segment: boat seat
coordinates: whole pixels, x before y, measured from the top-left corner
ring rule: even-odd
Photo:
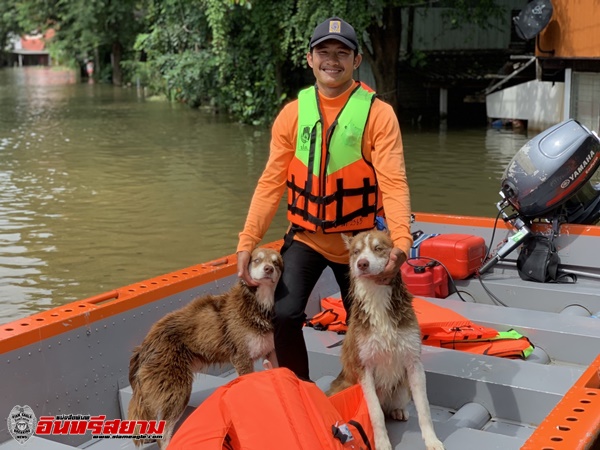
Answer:
[[[549,364],[545,365],[527,361],[501,358],[427,346],[422,347],[422,358],[427,377],[427,388],[435,428],[447,449],[520,449],[536,427],[569,389],[582,373],[583,369],[567,365]],[[306,328],[304,334],[308,349],[311,368],[311,376],[321,388],[327,388],[333,377],[338,375],[340,368],[339,356],[343,336],[330,332]],[[411,443],[405,448],[421,448],[420,434],[413,403],[409,407],[409,421],[403,424],[389,419],[386,423],[390,436],[397,436],[394,442]],[[468,418],[474,423],[473,429],[458,432],[465,427],[452,418],[464,405],[465,400],[482,406],[490,416],[483,419],[477,415]]]
[[[188,405],[182,416],[178,422],[178,427],[195,409],[198,406],[219,387],[228,383],[237,377],[237,374],[233,368],[230,368],[221,374],[215,375],[204,373],[200,373],[196,374],[192,387],[192,391]],[[129,384],[128,386],[119,390],[119,401],[121,413],[121,417],[127,419],[128,406],[132,396],[132,389]],[[143,450],[154,450],[159,448],[154,444],[147,444],[151,446],[139,448]],[[262,362],[258,361],[255,364],[255,371],[262,370]],[[138,450],[133,445],[132,441],[127,440],[132,443],[131,450]],[[101,448],[94,446],[92,450],[102,450]],[[1,447],[0,450],[5,450]]]
[[[490,327],[504,331],[512,327],[529,338],[534,345],[546,352],[552,361],[583,366],[587,366],[594,360],[598,353],[597,349],[600,348],[600,320],[541,311],[535,311],[502,307],[486,304],[466,303],[458,300],[440,299],[427,299],[432,303],[442,306],[448,307],[477,324]],[[598,295],[596,287],[596,299]]]
[[[460,428],[455,430],[444,439],[444,445],[446,450],[479,450],[483,449],[490,450],[517,450],[522,447],[524,440],[516,437],[498,434],[492,434],[484,431],[466,428]]]
[[[215,389],[227,383],[237,376],[236,371],[232,370],[218,376],[207,374],[196,374],[192,387],[192,391],[188,407],[193,409],[203,402]],[[128,386],[119,390],[119,397],[121,413],[121,417],[127,418],[127,414],[128,406],[132,396],[132,391],[131,386]]]
[[[427,386],[433,421],[439,438],[445,443],[446,449],[488,449],[517,450],[523,445],[535,428],[575,382],[583,370],[568,365],[544,364],[479,355],[435,347],[423,346],[422,358],[427,377]],[[321,389],[326,390],[341,368],[339,357],[344,336],[330,331],[318,331],[306,326],[304,334],[310,361],[311,377]],[[190,401],[182,421],[217,388],[234,379],[238,375],[231,369],[220,375],[200,374],[196,376]],[[421,449],[423,444],[413,403],[409,405],[409,418],[408,422],[386,421],[388,431],[393,442],[401,442],[405,448]],[[120,390],[119,396],[124,418],[132,392],[129,386]],[[482,307],[481,321],[501,308],[477,305]],[[262,370],[258,361],[254,369]]]
[[[88,450],[156,450],[160,450],[156,443],[152,443],[144,444],[140,447],[136,447],[132,439],[118,439],[118,447],[115,447],[114,441],[109,439],[101,439],[99,440],[94,440],[85,444],[77,448],[84,448]]]
[[[586,308],[592,313],[597,312],[598,300],[598,279],[578,276],[576,286],[570,283],[540,283],[522,280],[517,273],[516,267],[500,265],[482,278],[486,287],[492,292],[503,302],[510,307],[505,309],[517,308],[518,310],[545,311],[553,313],[559,313],[567,306],[574,304]],[[476,298],[479,303],[495,304],[494,302],[484,290],[478,279],[471,278],[464,280],[455,280],[458,289],[463,292],[463,296]],[[458,299],[457,294],[453,293],[450,298]]]

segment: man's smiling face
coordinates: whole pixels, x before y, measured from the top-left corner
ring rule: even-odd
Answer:
[[[361,55],[355,55],[354,51],[341,42],[334,39],[329,39],[315,46],[312,51],[307,54],[307,60],[309,65],[312,69],[319,89],[328,97],[335,97],[345,91],[351,85],[353,78],[353,71],[360,63],[361,59]]]

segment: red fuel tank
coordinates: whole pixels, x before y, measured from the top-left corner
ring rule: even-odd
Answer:
[[[437,264],[433,265],[431,261],[427,259],[410,259],[401,266],[401,270],[402,278],[409,292],[416,296],[443,298],[448,297],[448,276],[446,271],[441,265]]]
[[[486,253],[486,246],[483,237],[465,234],[441,234],[425,240],[420,244],[418,256],[433,258],[444,264],[454,279],[464,279],[474,274],[481,265]]]

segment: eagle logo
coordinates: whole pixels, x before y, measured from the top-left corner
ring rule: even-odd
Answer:
[[[7,419],[7,428],[12,437],[20,444],[25,444],[31,437],[34,433],[36,426],[36,417],[32,409],[28,405],[22,406],[16,405],[11,411]]]

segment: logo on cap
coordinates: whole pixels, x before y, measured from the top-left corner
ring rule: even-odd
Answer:
[[[337,20],[331,20],[329,24],[329,32],[332,33],[341,33],[341,22]]]

